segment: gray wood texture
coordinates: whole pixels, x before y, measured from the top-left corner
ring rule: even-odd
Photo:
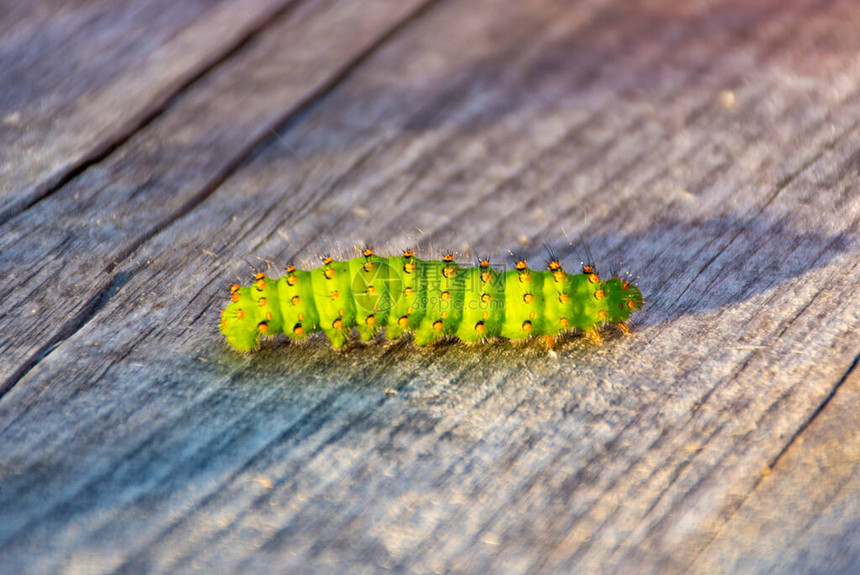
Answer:
[[[860,334],[860,237],[860,4],[845,0],[519,2],[514,0],[165,2],[160,0],[60,3],[44,0],[0,9],[0,568],[1,573],[572,573],[776,572],[853,573],[860,571]],[[248,356],[228,350],[216,327],[231,284],[290,262],[312,268],[325,253],[348,258],[368,242],[384,255],[415,244],[427,258],[453,248],[465,262],[480,254],[511,263],[508,249],[540,263],[546,243],[572,268],[584,257],[580,239],[586,237],[601,272],[632,272],[647,299],[626,337],[607,329],[602,346],[574,334],[549,351],[541,342],[447,343],[428,348],[384,340],[335,352],[320,338],[295,346],[278,337]]]

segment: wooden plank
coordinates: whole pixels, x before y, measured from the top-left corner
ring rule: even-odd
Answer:
[[[262,40],[196,85],[168,117],[140,134],[121,153],[90,169],[55,196],[46,199],[3,226],[0,249],[5,256],[0,263],[0,290],[4,303],[0,329],[12,337],[0,339],[0,351],[7,360],[0,368],[0,393],[5,392],[52,347],[75,330],[127,280],[129,274],[116,271],[115,264],[124,260],[145,240],[192,209],[216,187],[271,131],[347,70],[386,30],[416,7],[417,2],[346,7],[329,2],[305,4],[285,17]],[[333,45],[331,36],[343,38]]]
[[[637,4],[579,3],[573,9],[556,3],[440,4],[395,37],[338,88],[175,221],[164,221],[109,273],[121,279],[86,320],[21,378],[1,402],[0,560],[32,572],[346,570],[560,572],[685,570],[709,544],[719,567],[720,533],[730,534],[745,515],[734,512],[762,482],[761,475],[857,363],[857,124],[856,7],[831,2],[702,3],[679,10],[669,1]],[[214,328],[227,285],[249,268],[236,254],[309,263],[320,253],[383,237],[383,250],[417,239],[426,244],[466,243],[495,257],[526,233],[525,254],[537,258],[544,237],[569,261],[575,256],[558,231],[587,232],[595,250],[642,273],[648,301],[633,336],[594,347],[576,339],[565,342],[554,358],[537,345],[442,346],[420,350],[406,343],[333,352],[323,345],[267,347],[258,355],[239,357],[225,349]],[[106,211],[127,218],[137,210],[122,202]],[[850,513],[817,531],[851,526]],[[157,182],[143,193],[158,197],[170,186]]]
[[[781,454],[772,471],[764,475],[760,483],[715,539],[696,560],[693,567],[694,572],[750,572],[754,571],[856,573],[860,568],[860,430],[856,413],[860,404],[860,379],[855,365],[825,406]]]
[[[45,1],[21,3],[4,11],[0,23],[4,30],[0,44],[0,85],[4,86],[0,105],[0,224],[58,188],[89,165],[99,160],[160,112],[176,94],[232,52],[290,4],[284,0],[206,1],[134,0],[63,3]]]

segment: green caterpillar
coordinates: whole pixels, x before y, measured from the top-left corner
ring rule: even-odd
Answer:
[[[276,280],[259,273],[250,287],[231,286],[231,301],[221,315],[220,330],[233,347],[243,352],[257,349],[261,337],[284,333],[295,340],[322,330],[336,349],[346,343],[354,327],[363,340],[372,340],[383,327],[391,340],[409,331],[418,345],[425,345],[446,337],[455,337],[468,343],[498,337],[513,339],[544,335],[550,345],[556,336],[573,329],[590,332],[597,342],[602,341],[597,327],[609,322],[628,332],[625,322],[643,303],[640,290],[617,277],[601,282],[592,265],[584,265],[582,274],[568,274],[554,257],[546,271],[530,270],[524,260],[518,261],[513,270],[497,271],[484,258],[477,267],[460,267],[449,253],[440,260],[420,260],[408,249],[400,256],[378,257],[368,248],[360,256],[344,262],[325,257],[322,266],[306,272],[289,265],[286,275]]]

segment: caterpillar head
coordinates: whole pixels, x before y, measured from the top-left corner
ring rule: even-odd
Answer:
[[[632,313],[642,308],[643,302],[642,295],[639,289],[627,281],[614,277],[604,282],[604,290],[607,300],[608,307],[606,320],[612,323],[617,323],[626,321]]]
[[[257,348],[261,331],[268,332],[268,326],[265,322],[260,323],[253,309],[253,304],[250,294],[250,288],[234,286],[232,292],[231,301],[222,312],[219,328],[231,345],[240,351],[252,351]]]
[[[260,338],[278,333],[282,330],[280,315],[277,311],[278,303],[278,295],[274,280],[266,277],[262,272],[255,275],[253,284],[248,287],[231,286],[231,301],[222,312],[219,328],[231,345],[241,351],[251,351],[258,348]]]

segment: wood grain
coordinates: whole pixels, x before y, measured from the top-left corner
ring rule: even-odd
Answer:
[[[0,402],[0,562],[16,572],[553,572],[852,572],[858,565],[857,423],[859,162],[860,9],[848,1],[699,2],[495,1],[419,3],[301,2],[262,27],[255,38],[204,73],[131,137],[46,197],[2,224],[0,274],[3,395]],[[428,257],[448,248],[505,262],[507,248],[538,262],[546,243],[573,267],[582,258],[577,238],[586,237],[602,273],[631,271],[642,285],[647,301],[630,337],[610,332],[602,347],[570,336],[551,354],[538,343],[445,344],[423,350],[406,341],[331,350],[320,338],[301,346],[273,339],[257,354],[241,356],[226,348],[215,327],[230,284],[273,265],[314,265],[321,254],[346,257],[366,242],[385,254],[416,243]]]
[[[378,13],[368,6],[361,17],[359,6],[333,8],[329,2],[319,7],[306,5],[276,23],[266,36],[187,92],[169,115],[136,135],[122,151],[88,170],[73,182],[5,225],[0,249],[9,254],[0,265],[0,293],[8,310],[0,319],[0,330],[13,336],[0,343],[0,349],[9,360],[0,367],[0,393],[7,389],[51,348],[80,327],[131,275],[115,268],[149,238],[195,208],[277,126],[312,100],[315,94],[347,70],[393,21],[404,16],[416,3],[401,3]],[[352,31],[335,50],[327,37],[344,33]],[[52,322],[42,322],[42,313],[51,314]],[[53,220],[55,214],[67,214],[64,218]],[[135,268],[145,264],[136,259]]]
[[[829,571],[851,573],[860,569],[860,529],[857,493],[860,488],[860,434],[855,423],[857,406],[860,402],[860,381],[856,367],[852,368],[833,395],[799,432],[778,459],[772,470],[764,475],[759,484],[716,538],[697,559],[692,570],[697,572],[778,570],[784,572]]]
[[[153,118],[178,94],[253,36],[266,22],[290,5],[287,1],[262,0],[203,2],[198,0],[175,2],[160,0],[123,0],[119,2],[27,2],[4,12],[2,40],[0,44],[0,85],[5,86],[0,101],[0,215],[2,223],[63,186],[90,165],[102,159]]]

